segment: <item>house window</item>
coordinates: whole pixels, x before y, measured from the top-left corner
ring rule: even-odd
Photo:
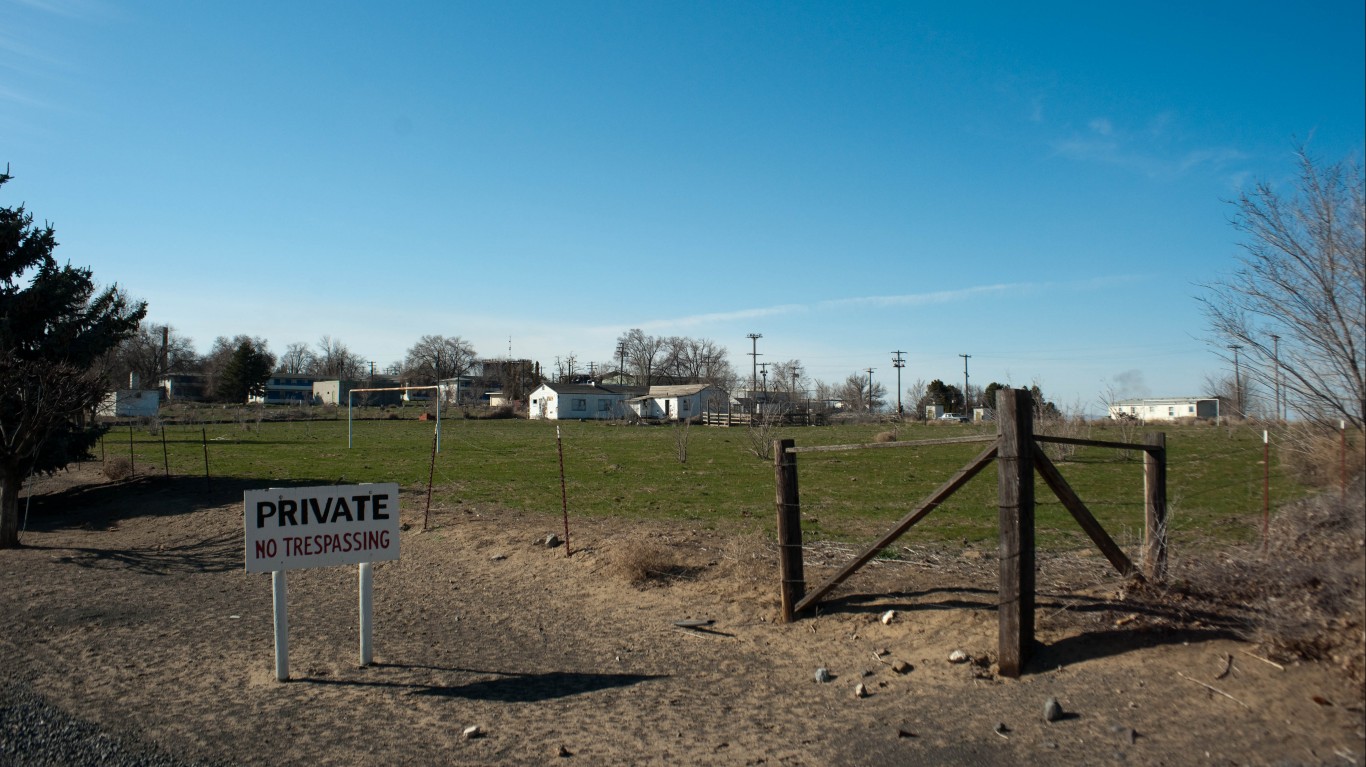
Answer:
[[[572,411],[585,411],[587,408],[586,403],[586,399],[574,399],[572,402]]]
[[[1193,405],[1189,405],[1191,406],[1188,406],[1188,413],[1193,413],[1195,412],[1195,408]]]
[[[1170,417],[1174,417],[1175,415],[1175,407],[1169,407],[1168,410],[1168,416]]]
[[[599,400],[598,404],[598,408],[599,412],[606,412],[610,410],[610,402],[606,400]]]
[[[690,410],[690,400],[680,400],[679,407],[680,412],[686,411]]]

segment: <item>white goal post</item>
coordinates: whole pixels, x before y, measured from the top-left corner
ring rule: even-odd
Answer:
[[[376,388],[357,388],[349,390],[347,395],[348,407],[348,449],[352,448],[353,438],[352,416],[353,394],[361,392],[409,391],[420,390],[436,390],[437,394],[435,398],[435,452],[440,452],[441,420],[440,415],[441,387],[436,385],[428,386],[411,386]]]

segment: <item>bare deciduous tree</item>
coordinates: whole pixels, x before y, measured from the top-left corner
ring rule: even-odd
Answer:
[[[458,336],[424,335],[407,351],[404,364],[404,372],[410,383],[437,384],[441,381],[462,376],[471,370],[476,360],[476,353],[473,345]],[[443,396],[451,396],[448,391]]]
[[[155,388],[163,376],[172,372],[187,372],[198,368],[200,360],[194,349],[192,340],[176,332],[172,326],[142,322],[135,334],[126,339],[112,351],[105,365],[112,377],[113,388],[124,388],[129,386],[130,373],[136,375],[140,388]]]
[[[313,366],[313,354],[306,343],[295,342],[288,345],[278,361],[277,372],[285,374],[306,374]]]
[[[330,377],[342,380],[358,381],[366,377],[367,372],[364,360],[354,353],[341,341],[325,334],[318,342],[313,356],[309,374],[320,377]]]
[[[1361,429],[1366,405],[1366,278],[1366,210],[1363,206],[1363,178],[1361,161],[1321,165],[1301,149],[1299,153],[1300,175],[1295,189],[1282,193],[1263,181],[1231,202],[1236,209],[1232,224],[1247,237],[1235,272],[1206,287],[1210,293],[1200,299],[1219,349],[1237,344],[1250,374],[1266,391],[1282,390],[1289,407],[1308,420],[1335,425],[1340,418]]]
[[[632,329],[618,338],[618,347],[624,351],[625,369],[632,377],[636,386],[648,386],[654,383],[655,369],[662,359],[666,339],[651,336],[638,329]]]
[[[869,376],[865,373],[852,373],[845,380],[835,391],[835,397],[843,402],[846,408],[855,412],[873,412],[881,408],[885,402],[886,392],[885,386],[879,382],[873,381],[870,388]]]

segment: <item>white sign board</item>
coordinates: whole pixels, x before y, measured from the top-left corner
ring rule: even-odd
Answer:
[[[396,482],[360,485],[269,489],[244,492],[245,562],[247,572],[268,572],[399,559],[399,490]]]

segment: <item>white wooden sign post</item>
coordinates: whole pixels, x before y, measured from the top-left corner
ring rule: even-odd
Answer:
[[[399,491],[396,482],[345,486],[283,488],[244,492],[245,563],[247,572],[272,572],[276,677],[281,682],[289,679],[288,656],[287,571],[291,569],[358,564],[360,665],[372,663],[372,562],[399,559]]]

